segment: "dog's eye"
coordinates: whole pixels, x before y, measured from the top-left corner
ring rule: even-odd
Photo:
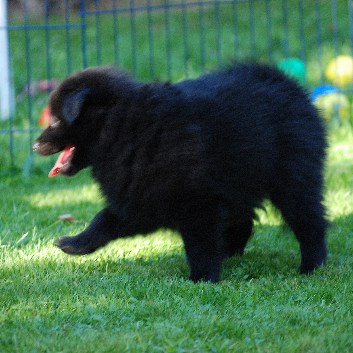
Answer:
[[[56,117],[52,116],[50,118],[50,126],[51,128],[55,128],[59,126],[60,122]]]
[[[53,123],[49,126],[52,128],[56,128],[60,125],[60,121],[57,121]]]

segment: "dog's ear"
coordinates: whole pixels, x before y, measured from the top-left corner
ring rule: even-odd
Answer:
[[[91,92],[91,88],[85,88],[73,92],[67,95],[64,99],[62,110],[62,115],[64,120],[70,125],[78,118],[85,102]]]

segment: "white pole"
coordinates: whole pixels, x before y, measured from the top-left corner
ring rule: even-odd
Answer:
[[[9,118],[14,111],[14,103],[12,94],[11,81],[10,69],[9,54],[8,35],[7,18],[7,0],[0,0],[0,118],[5,119]]]

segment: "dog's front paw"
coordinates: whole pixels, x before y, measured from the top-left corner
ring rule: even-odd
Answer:
[[[63,251],[68,254],[78,254],[80,249],[79,249],[75,243],[76,242],[73,242],[71,237],[61,237],[54,242],[54,245],[61,249]]]
[[[213,272],[205,273],[198,273],[192,272],[190,275],[189,279],[195,283],[202,282],[206,282],[215,283],[219,282],[220,278],[220,274],[219,271],[211,271]]]
[[[54,242],[54,245],[61,249],[64,252],[71,255],[81,255],[88,254],[94,251],[96,249],[92,249],[88,244],[82,244],[77,237],[61,237]]]

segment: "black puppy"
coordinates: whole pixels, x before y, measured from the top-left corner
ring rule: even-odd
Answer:
[[[193,281],[204,280],[219,281],[222,260],[233,255],[241,255],[252,232],[254,211],[268,197],[280,210],[299,241],[301,252],[300,273],[309,273],[324,263],[326,256],[325,236],[326,224],[322,203],[323,165],[326,144],[323,123],[307,95],[298,85],[276,69],[256,64],[244,64],[173,85],[161,83],[144,84],[111,67],[92,68],[70,76],[51,95],[49,105],[52,117],[51,124],[36,141],[34,148],[41,155],[50,155],[62,151],[57,163],[50,174],[73,175],[83,168],[91,166],[93,176],[99,184],[107,202],[106,208],[97,214],[88,228],[78,235],[57,240],[56,245],[68,254],[90,254],[114,239],[150,232],[162,227],[175,229],[180,232],[184,242]]]

